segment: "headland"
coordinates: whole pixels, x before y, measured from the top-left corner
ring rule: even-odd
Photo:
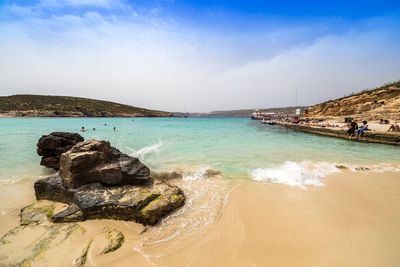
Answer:
[[[153,110],[126,105],[113,102],[78,97],[66,96],[32,95],[14,95],[8,96],[0,97],[0,118],[3,117],[170,117],[174,115],[168,112]]]

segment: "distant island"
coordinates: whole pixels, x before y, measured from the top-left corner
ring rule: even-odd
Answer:
[[[126,105],[113,102],[91,99],[78,97],[64,96],[34,95],[14,95],[10,96],[0,97],[0,117],[170,117],[174,115],[168,112],[153,110]]]

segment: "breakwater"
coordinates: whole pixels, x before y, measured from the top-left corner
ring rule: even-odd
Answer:
[[[400,134],[394,133],[390,133],[371,131],[365,131],[362,136],[349,138],[348,134],[346,129],[342,129],[325,127],[313,126],[301,124],[281,123],[276,124],[292,129],[299,131],[320,135],[346,139],[354,141],[376,143],[387,144],[400,146]]]

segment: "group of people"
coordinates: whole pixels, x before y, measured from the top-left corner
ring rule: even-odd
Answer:
[[[348,131],[347,132],[349,137],[354,137],[355,135],[360,136],[362,135],[364,131],[368,131],[369,130],[367,121],[363,121],[361,126],[359,127],[357,122],[355,121],[357,120],[349,120],[346,126],[348,129]]]
[[[89,130],[82,126],[80,131],[83,132],[89,131]],[[113,127],[113,131],[116,131],[116,127]],[[96,128],[94,128],[91,130],[96,130]],[[108,124],[104,124],[105,126]]]

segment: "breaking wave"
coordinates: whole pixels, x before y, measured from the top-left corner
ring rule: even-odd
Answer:
[[[298,163],[290,161],[286,161],[286,162],[277,167],[265,168],[260,168],[253,171],[251,175],[253,180],[254,180],[266,183],[274,183],[283,184],[295,187],[299,187],[303,189],[307,189],[307,186],[322,186],[325,184],[320,180],[329,175],[340,171],[338,168],[331,164],[325,162],[321,163],[304,162]]]
[[[298,163],[290,161],[286,161],[286,162],[276,167],[264,168],[258,168],[251,172],[251,179],[265,183],[272,183],[283,184],[295,187],[299,187],[306,190],[308,186],[324,186],[323,179],[329,175],[340,172],[345,169],[355,172],[359,171],[382,172],[389,171],[400,172],[400,164],[386,164],[384,163],[364,166],[353,164],[330,163],[324,162],[315,162],[305,161]]]
[[[162,144],[162,142],[160,139],[159,142],[156,144],[151,145],[143,147],[138,150],[135,150],[129,147],[125,147],[130,151],[129,156],[140,158],[139,159],[144,162],[145,162],[145,157],[151,154],[158,156],[160,152]]]

